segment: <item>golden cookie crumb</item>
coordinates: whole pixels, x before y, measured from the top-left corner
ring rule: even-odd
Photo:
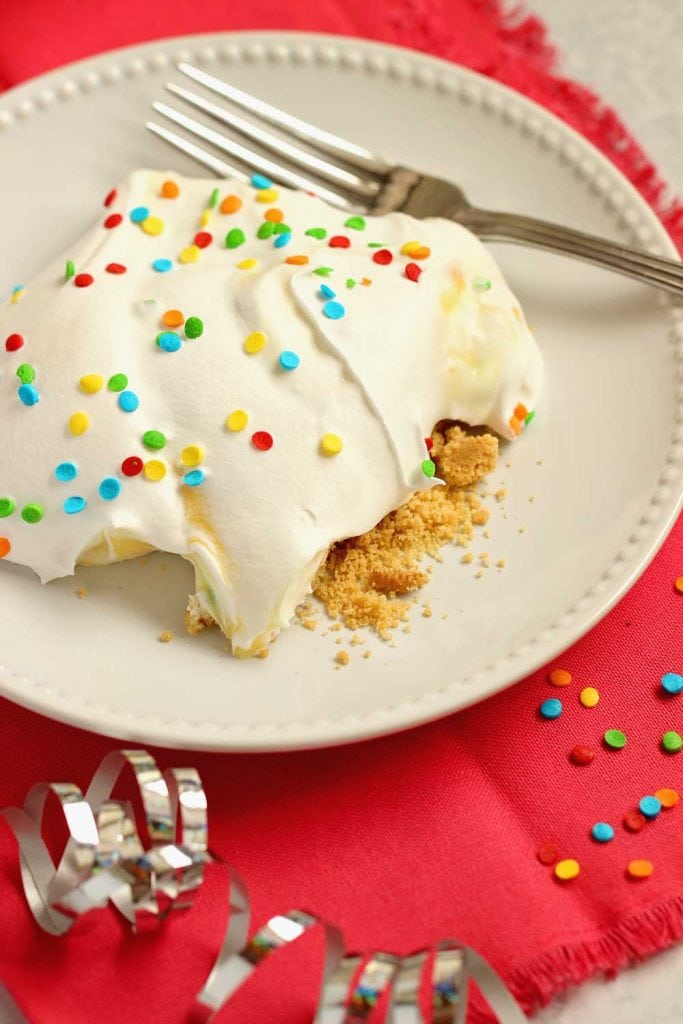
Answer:
[[[461,561],[464,564],[471,564],[474,558],[473,553],[468,551],[462,556]]]
[[[433,613],[430,603],[426,603],[423,607],[422,613],[422,617],[427,618],[431,618]]]
[[[479,555],[479,560],[481,564],[484,568],[490,568],[490,557],[489,553],[485,552]]]
[[[496,564],[497,568],[502,569],[506,568],[506,559],[502,558],[498,560]]]
[[[158,640],[163,643],[169,643],[173,638],[173,633],[169,630],[163,630],[159,635]]]
[[[83,587],[79,587],[75,592],[76,596],[80,599],[84,599],[88,594],[87,588]]]
[[[507,497],[507,490],[505,487],[501,487],[496,490],[494,495],[497,501],[500,503]]]
[[[270,648],[268,646],[264,646],[256,652],[255,657],[262,659],[268,658],[270,652]]]
[[[337,652],[335,659],[338,664],[342,666],[348,665],[350,660],[349,654],[345,651],[341,651]]]
[[[372,654],[372,650],[368,649],[363,653],[363,658],[366,659],[370,658]]]
[[[484,576],[484,572],[483,569],[479,569],[475,574],[475,578],[478,579],[482,578]]]

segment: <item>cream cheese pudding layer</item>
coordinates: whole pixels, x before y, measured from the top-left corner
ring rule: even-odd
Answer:
[[[63,256],[0,306],[0,557],[32,568],[44,582],[73,573],[76,564],[104,564],[156,549],[188,558],[197,572],[193,612],[216,621],[240,656],[257,652],[290,621],[333,542],[364,534],[419,491],[441,486],[426,443],[436,423],[446,420],[486,426],[504,438],[514,439],[533,415],[542,379],[542,359],[517,301],[485,247],[465,228],[441,219],[419,221],[399,213],[376,218],[344,215],[314,196],[273,186],[258,174],[251,181],[190,179],[167,173],[139,169],[107,196],[95,226]]]

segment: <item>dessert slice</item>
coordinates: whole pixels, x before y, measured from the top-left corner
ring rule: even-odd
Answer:
[[[398,213],[379,218],[344,215],[313,196],[274,187],[264,179],[207,181],[143,170],[134,173],[108,197],[96,226],[66,254],[0,307],[0,401],[4,416],[0,442],[0,556],[32,568],[44,582],[72,573],[76,564],[103,564],[157,549],[182,555],[195,566],[197,585],[191,604],[191,622],[216,621],[240,656],[255,653],[288,623],[335,541],[363,535],[417,493],[442,486],[425,440],[439,421],[456,420],[514,438],[533,414],[542,376],[541,357],[517,302],[488,252],[468,230],[445,220],[418,221]]]

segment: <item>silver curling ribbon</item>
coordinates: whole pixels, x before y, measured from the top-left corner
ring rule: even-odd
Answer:
[[[385,1024],[466,1024],[469,980],[475,981],[501,1024],[524,1024],[527,1018],[491,966],[472,949],[450,939],[404,958],[381,951],[368,956],[345,955],[343,936],[336,926],[299,909],[273,917],[250,938],[250,905],[247,887],[235,871],[209,851],[207,801],[200,777],[194,768],[169,769],[162,773],[146,750],[126,750],[109,752],[97,770],[85,795],[73,783],[38,784],[29,791],[23,807],[0,810],[19,843],[22,881],[28,905],[39,927],[53,936],[65,935],[79,915],[112,903],[136,931],[159,927],[170,913],[191,909],[210,864],[227,873],[227,925],[220,950],[206,981],[188,1013],[188,1024],[209,1024],[265,959],[274,955],[315,928],[322,931],[325,954],[316,990],[319,994],[312,1024],[372,1024],[383,1006]],[[70,836],[60,861],[55,865],[42,836],[43,813],[48,796],[57,798]],[[142,808],[143,832],[140,836],[131,802],[111,798],[122,770],[132,769]],[[1,986],[0,994],[15,1011],[17,1023],[25,1020]],[[429,1004],[424,1013],[419,1002],[424,991]]]

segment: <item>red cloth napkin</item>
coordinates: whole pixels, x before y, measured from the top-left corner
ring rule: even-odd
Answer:
[[[666,811],[636,835],[623,829],[622,818],[643,796],[665,786],[683,791],[683,755],[666,755],[658,742],[665,730],[683,731],[683,697],[665,698],[658,684],[664,671],[683,672],[683,601],[672,585],[683,572],[683,519],[641,580],[604,621],[560,660],[575,676],[570,690],[555,691],[542,671],[497,697],[452,718],[404,734],[346,748],[297,754],[238,756],[155,752],[162,766],[191,762],[201,771],[209,796],[212,847],[238,867],[252,889],[255,924],[297,905],[340,923],[352,949],[408,952],[446,936],[461,938],[492,960],[527,1010],[544,1003],[560,990],[600,969],[610,973],[683,937],[683,805]],[[655,170],[615,116],[584,88],[553,74],[553,51],[537,18],[503,15],[494,0],[382,0],[324,0],[314,8],[304,3],[277,10],[261,0],[235,11],[214,0],[199,5],[188,0],[146,5],[127,0],[106,4],[62,0],[57,17],[53,0],[30,0],[2,8],[0,84],[6,86],[68,60],[131,42],[180,33],[254,27],[304,28],[362,35],[429,50],[492,74],[553,109],[609,154],[656,207],[673,235],[683,244],[683,213],[679,203],[662,208],[662,185]],[[63,940],[47,938],[34,924],[21,895],[15,846],[7,829],[0,829],[0,918],[6,938],[0,947],[0,975],[32,1021],[49,1024],[90,1022],[180,1024],[215,955],[224,922],[224,900],[214,874],[194,911],[172,920],[161,934],[132,938],[108,913],[89,915]],[[59,725],[3,702],[0,804],[21,803],[28,786],[40,779],[76,781],[84,788],[112,741]],[[283,963],[269,963],[221,1019],[228,1024],[301,1024],[310,1019],[318,950],[313,939],[305,949],[288,951]],[[581,876],[563,886],[535,857],[546,841],[582,864]],[[541,721],[536,710],[543,699],[560,695],[566,711],[556,722]],[[625,877],[626,864],[637,857],[653,861],[654,876],[638,883]],[[592,765],[578,768],[567,757],[575,743],[588,743],[598,750]],[[606,728],[622,728],[629,740],[623,751],[607,750],[599,741]],[[599,847],[588,834],[599,819],[615,825],[614,842]],[[587,684],[599,688],[601,703],[591,711],[578,704],[578,692]],[[489,1019],[479,1003],[471,1019]]]

